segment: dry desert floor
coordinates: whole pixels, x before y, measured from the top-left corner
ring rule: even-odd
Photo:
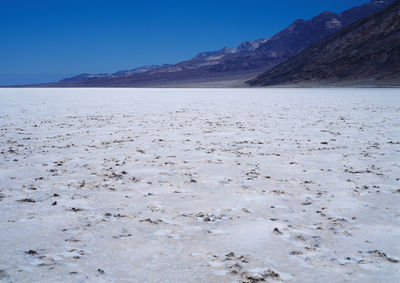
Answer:
[[[400,282],[400,89],[0,89],[0,281],[5,282],[344,282]]]

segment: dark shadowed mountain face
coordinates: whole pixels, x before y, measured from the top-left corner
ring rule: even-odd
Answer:
[[[400,0],[394,3],[379,13],[357,22],[338,32],[267,72],[248,82],[248,84],[262,86],[281,84],[296,84],[300,83],[307,84],[322,83],[335,84],[400,85]]]
[[[396,0],[375,0],[361,6],[355,7],[340,14],[325,12],[308,21],[298,20],[288,27],[271,38],[244,42],[234,49],[224,48],[217,51],[200,53],[192,59],[173,65],[159,66],[143,72],[138,72],[92,75],[86,74],[60,81],[56,86],[165,86],[171,86],[178,85],[182,82],[200,81],[219,80],[225,82],[230,80],[230,78],[243,81],[271,68],[284,61],[296,55],[305,49],[350,24],[360,19],[372,15]]]
[[[257,52],[262,54],[267,57],[274,58],[279,58],[285,60],[297,54],[306,48],[316,43],[330,35],[340,30],[346,26],[362,18],[368,17],[384,8],[396,0],[389,0],[383,1],[379,0],[375,0],[361,6],[350,9],[340,14],[336,14],[331,12],[324,12],[321,14],[308,21],[300,20],[302,19],[297,20],[287,28],[276,35],[269,41],[258,48]]]

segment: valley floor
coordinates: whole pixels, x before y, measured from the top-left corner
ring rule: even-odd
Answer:
[[[400,275],[400,89],[77,89],[0,89],[0,281],[9,282],[259,282],[399,282]]]

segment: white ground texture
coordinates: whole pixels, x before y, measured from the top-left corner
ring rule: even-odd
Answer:
[[[400,282],[400,90],[367,89],[81,89],[0,89],[0,281],[11,282]]]

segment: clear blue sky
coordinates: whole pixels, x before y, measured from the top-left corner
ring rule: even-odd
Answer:
[[[299,18],[308,19],[326,10],[340,12],[350,7],[368,2],[367,0],[163,0],[142,0],[138,1],[110,0],[0,0],[0,84],[28,83],[57,80],[66,76],[82,73],[91,73],[112,72],[148,64],[175,63],[192,57],[202,51],[216,50],[226,46],[233,48],[243,41],[272,36]]]

